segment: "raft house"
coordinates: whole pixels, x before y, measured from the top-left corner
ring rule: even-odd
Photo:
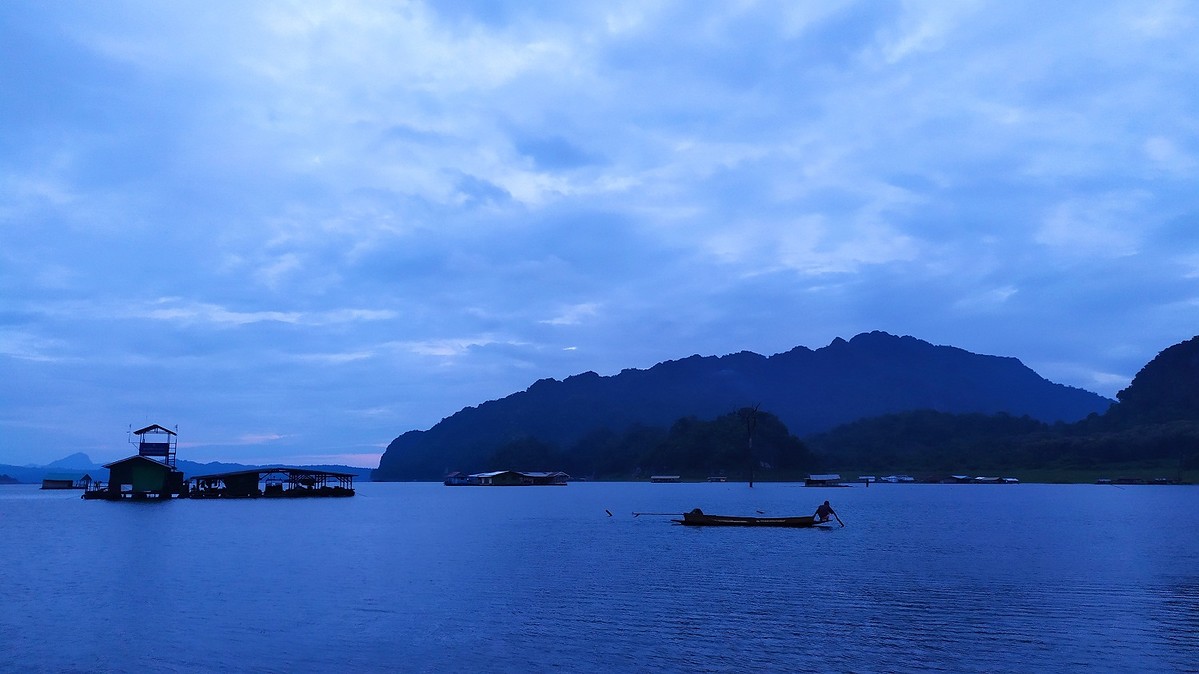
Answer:
[[[182,472],[176,468],[177,432],[156,424],[131,432],[130,442],[138,447],[138,454],[102,466],[109,470],[109,482],[91,481],[83,495],[83,499],[117,500],[130,499],[134,500],[167,499],[185,494],[186,488]]]
[[[87,489],[88,485],[93,481],[90,475],[85,473],[60,473],[49,473],[43,477],[41,489],[46,490]]]
[[[136,455],[104,465],[110,472],[108,483],[90,480],[82,497],[86,499],[111,500],[157,500],[174,498],[224,498],[354,496],[353,474],[301,468],[270,467],[199,476],[186,479],[176,465],[177,431],[156,424],[131,432],[131,443],[139,447]]]
[[[443,483],[446,486],[565,486],[570,479],[569,475],[560,471],[524,471],[503,470],[465,475],[457,472],[447,475]]]

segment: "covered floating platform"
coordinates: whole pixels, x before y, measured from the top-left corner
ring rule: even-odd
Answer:
[[[138,454],[104,465],[109,471],[109,482],[90,480],[82,497],[89,500],[164,500],[184,495],[185,486],[183,473],[176,468],[177,429],[171,430],[157,424],[152,425],[130,432],[130,443],[138,446]]]
[[[188,481],[188,488],[183,496],[196,499],[219,498],[255,498],[342,497],[354,495],[353,474],[310,469],[281,467],[265,467],[261,468],[190,477]]]

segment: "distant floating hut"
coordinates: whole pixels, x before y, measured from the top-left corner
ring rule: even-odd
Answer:
[[[447,486],[565,486],[570,479],[569,475],[560,471],[524,471],[503,470],[465,475],[457,472],[447,475],[443,483]]]
[[[804,480],[805,487],[839,487],[843,486],[840,474],[813,474]]]
[[[92,481],[90,474],[79,472],[57,472],[48,474],[43,477],[41,489],[52,490],[87,489]]]

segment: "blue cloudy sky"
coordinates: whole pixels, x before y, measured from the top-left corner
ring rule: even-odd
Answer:
[[[462,2],[11,2],[0,3],[0,463],[41,463],[81,450],[102,461],[125,456],[128,424],[179,425],[182,458],[249,462],[332,461],[371,466],[392,437],[543,379],[592,370],[605,375],[691,354],[774,353],[878,329],[989,354],[1015,356],[1051,380],[1113,396],[1158,351],[1199,331],[1199,5],[1183,2]]]

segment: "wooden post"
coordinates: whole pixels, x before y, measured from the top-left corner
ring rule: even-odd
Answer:
[[[748,438],[747,450],[749,461],[749,487],[753,489],[755,465],[756,461],[753,452],[753,437],[756,427],[757,415],[761,402],[751,407],[745,407],[740,410],[739,414],[746,425]]]

